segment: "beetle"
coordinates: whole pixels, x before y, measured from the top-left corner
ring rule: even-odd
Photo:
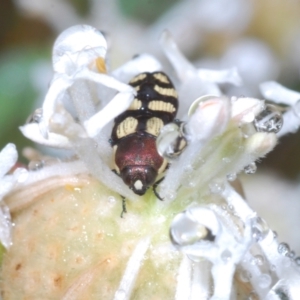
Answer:
[[[114,171],[123,179],[124,183],[138,195],[144,195],[149,187],[153,185],[153,190],[156,196],[161,199],[155,189],[160,180],[156,182],[156,179],[166,170],[168,163],[166,159],[159,155],[156,146],[156,139],[162,127],[174,120],[178,109],[178,96],[173,84],[167,75],[163,72],[158,71],[151,73],[147,72],[141,73],[130,80],[129,84],[138,92],[128,109],[115,118],[115,122],[112,130],[110,142],[114,151]],[[123,206],[123,211],[127,210]]]

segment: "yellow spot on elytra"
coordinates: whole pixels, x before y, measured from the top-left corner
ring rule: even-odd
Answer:
[[[159,136],[157,135],[159,134],[161,129],[164,125],[163,121],[161,119],[154,117],[148,120],[146,124],[146,132],[147,132],[155,136]]]
[[[160,94],[164,96],[171,96],[177,98],[178,95],[175,89],[173,88],[163,88],[157,85],[155,85],[154,88],[154,90],[158,92]]]
[[[129,110],[137,110],[141,108],[142,106],[142,102],[136,98],[135,98],[128,109]]]
[[[150,101],[148,107],[152,110],[157,111],[161,111],[173,113],[175,111],[176,111],[175,107],[170,103],[168,103],[163,101],[157,100],[153,100],[155,101]]]
[[[170,83],[169,79],[164,74],[160,73],[157,73],[153,75],[155,79],[156,79],[163,83]]]
[[[134,133],[136,130],[138,123],[137,119],[136,119],[132,117],[127,117],[124,121],[120,123],[116,130],[117,136],[119,139],[130,134]]]
[[[97,70],[101,73],[107,73],[106,66],[104,58],[100,57],[99,56],[96,60],[96,66]]]
[[[144,79],[145,77],[146,79],[146,74],[144,73],[142,73],[136,76],[132,79],[130,81],[131,84]]]

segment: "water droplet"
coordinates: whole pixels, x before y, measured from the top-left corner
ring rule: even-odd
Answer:
[[[191,105],[188,112],[188,116],[190,116],[196,111],[199,106],[199,104],[205,101],[212,99],[219,98],[219,96],[211,95],[205,95],[203,96],[202,96],[196,99]]]
[[[267,235],[270,229],[269,228],[267,224],[263,219],[259,217],[256,217],[251,220],[252,234],[253,240],[256,242],[258,242],[264,239]]]
[[[237,174],[235,173],[229,173],[231,174],[227,174],[227,176],[226,176],[228,181],[232,181],[236,180],[237,176]]]
[[[296,257],[294,260],[297,266],[300,266],[300,257]]]
[[[225,188],[225,185],[221,182],[211,182],[209,185],[210,192],[214,194],[219,194],[223,192]]]
[[[43,111],[42,108],[40,108],[36,109],[27,119],[26,121],[27,125],[29,123],[40,123],[41,120],[43,115]]]
[[[43,160],[34,160],[30,161],[28,165],[28,169],[31,171],[36,171],[42,169],[44,167],[45,163]]]
[[[278,246],[277,251],[278,249],[278,253],[284,256],[288,256],[290,251],[290,247],[289,246],[287,243],[280,243]]]
[[[183,246],[192,245],[196,243],[198,244],[200,241],[206,243],[214,241],[215,237],[212,235],[211,230],[201,223],[195,220],[191,215],[189,211],[185,211],[177,215],[176,215],[172,222],[170,229],[170,235],[172,243],[177,246]]]
[[[22,183],[26,181],[29,175],[29,173],[26,169],[22,168],[17,168],[13,173],[13,174],[19,183]]]
[[[260,299],[256,292],[252,291],[248,296],[249,297],[245,300],[259,300]]]
[[[294,258],[296,254],[295,251],[290,251],[290,252],[288,256],[288,257],[293,259]]]
[[[191,187],[195,187],[196,186],[196,182],[192,180],[189,180],[188,182],[188,186]]]
[[[234,206],[232,205],[228,205],[228,209],[230,210],[234,210]]]
[[[274,105],[271,105],[267,104],[262,112],[258,115],[256,117],[254,121],[254,125],[255,127],[258,132],[266,132],[271,133],[269,132],[277,133],[282,128],[283,122],[282,114],[280,112]]]
[[[174,200],[176,196],[176,193],[174,191],[170,190],[165,192],[165,196],[163,198],[167,200],[168,201]]]
[[[255,261],[255,265],[261,266],[262,265],[263,265],[265,259],[264,258],[262,255],[258,255],[254,256]]]
[[[260,275],[258,279],[259,279],[258,284],[261,288],[268,288],[271,284],[272,280],[270,275],[266,274],[261,274],[263,275]]]
[[[228,157],[224,157],[223,159],[222,157],[222,161],[227,164],[228,163],[232,162],[230,161],[232,160]]]
[[[158,137],[157,138],[156,143],[157,149],[159,154],[169,161],[171,161],[175,159],[183,152],[187,145],[187,142],[185,130],[185,122],[172,122],[163,127]]]
[[[230,261],[232,257],[232,253],[227,249],[225,250],[221,253],[221,259],[226,263]]]
[[[115,203],[116,202],[116,198],[113,196],[109,196],[108,198],[108,202],[111,203]]]
[[[245,167],[244,166],[244,170],[245,174],[254,174],[256,172],[257,168],[256,164],[254,163],[256,162],[253,162],[251,163]]]
[[[186,165],[184,168],[184,172],[189,173],[193,171],[194,170],[193,166],[189,164],[190,165]]]
[[[239,274],[240,280],[243,282],[249,282],[252,277],[251,273],[249,271],[245,270],[241,270]]]
[[[273,231],[274,240],[275,239],[278,237],[278,233],[275,231]]]

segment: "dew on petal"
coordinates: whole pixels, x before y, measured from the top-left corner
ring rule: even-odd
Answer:
[[[291,250],[293,251],[289,251],[291,252],[288,254],[288,257],[293,259],[296,255],[295,251]]]
[[[256,292],[252,291],[248,296],[249,297],[245,300],[259,300],[260,299]]]
[[[43,109],[41,108],[36,109],[27,119],[26,121],[27,125],[29,123],[40,123],[43,116]]]
[[[281,112],[273,105],[266,104],[265,108],[261,113],[257,115],[254,121],[254,125],[257,131],[260,132],[264,132],[271,133],[271,132],[275,133],[279,132],[282,127],[283,123],[283,120]]]
[[[228,173],[226,177],[228,181],[235,181],[237,177],[237,174],[235,173],[230,173],[229,175]]]
[[[242,282],[249,282],[251,280],[252,276],[250,272],[246,270],[241,270],[239,273],[239,277]]]
[[[270,230],[267,224],[263,219],[259,217],[256,217],[251,220],[252,236],[254,241],[257,242],[261,241],[261,240],[265,239],[268,234],[269,230]]]
[[[262,266],[265,260],[263,256],[261,255],[256,255],[256,257],[255,255],[251,261],[251,264],[259,266]]]
[[[230,261],[232,257],[232,253],[227,249],[225,250],[221,253],[221,259],[224,260],[222,261],[226,263]]]
[[[157,149],[159,154],[169,161],[171,161],[175,159],[183,152],[187,145],[187,140],[184,128],[185,124],[184,122],[174,122],[168,124],[162,128],[160,133],[156,141]]]
[[[253,162],[251,163],[245,167],[244,166],[244,170],[245,174],[254,174],[256,172],[257,168],[256,164],[257,163]]]
[[[283,243],[283,242],[279,244],[277,249],[279,254],[283,255],[284,256],[289,256],[290,250],[290,248],[288,244],[287,243]]]
[[[259,283],[258,283],[261,288],[267,288],[271,285],[272,281],[272,279],[270,275],[268,274],[261,274],[258,279],[259,281]]]
[[[45,163],[43,160],[34,160],[30,161],[28,165],[28,169],[31,171],[36,171],[42,169],[44,167]]]
[[[188,112],[188,116],[190,116],[195,112],[199,105],[201,103],[208,100],[217,98],[219,96],[211,95],[206,95],[202,96],[196,99],[191,105]]]
[[[300,267],[300,257],[296,257],[294,260],[296,264],[296,265]]]
[[[220,182],[211,182],[209,185],[209,189],[212,194],[219,194],[223,192],[225,188],[225,187],[224,183]]]
[[[202,240],[206,240],[210,237],[211,233],[209,229],[205,226],[199,222],[191,219],[189,215],[184,212],[177,215],[174,219],[171,225],[170,232],[171,241],[172,241],[174,245],[181,246],[192,245]]]

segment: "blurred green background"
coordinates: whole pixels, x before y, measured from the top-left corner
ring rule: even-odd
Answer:
[[[176,0],[99,0],[97,5],[93,0],[83,0],[39,1],[49,7],[43,10],[39,7],[38,0],[2,0],[0,14],[1,25],[0,30],[0,149],[8,142],[14,142],[19,150],[32,143],[23,137],[18,129],[26,120],[30,113],[38,106],[38,100],[42,100],[46,92],[46,87],[51,79],[51,50],[53,43],[61,28],[65,28],[76,23],[95,23],[96,18],[111,20],[117,19],[122,21],[110,30],[115,31],[125,24],[134,32],[140,30],[142,37],[144,32],[148,34],[171,9],[177,4],[184,4],[184,1]],[[245,0],[253,9],[248,26],[236,35],[225,28],[211,32],[207,31],[201,35],[201,45],[194,41],[193,48],[185,53],[190,59],[196,59],[200,56],[220,57],[229,45],[243,37],[253,37],[261,39],[271,48],[280,60],[282,71],[279,75],[280,82],[296,90],[300,90],[299,74],[294,69],[289,73],[289,69],[292,64],[288,59],[289,53],[288,49],[292,34],[299,38],[296,31],[300,24],[300,6],[298,1],[270,0]],[[295,134],[288,137],[283,138],[276,150],[263,160],[262,165],[274,169],[290,179],[299,179],[300,161],[297,157],[300,149],[300,134]],[[60,6],[65,5],[73,15],[73,18],[62,14],[56,18],[62,25],[57,25],[47,10]],[[183,28],[187,25],[193,27],[193,19],[186,18]],[[129,34],[123,39],[128,42],[135,37]],[[197,30],[189,38],[197,40]],[[38,74],[42,74],[40,79],[41,83],[37,83]],[[200,3],[202,0],[193,0]],[[180,9],[177,16],[180,18]],[[216,19],[211,19],[212,24]],[[188,36],[189,32],[184,33]]]

